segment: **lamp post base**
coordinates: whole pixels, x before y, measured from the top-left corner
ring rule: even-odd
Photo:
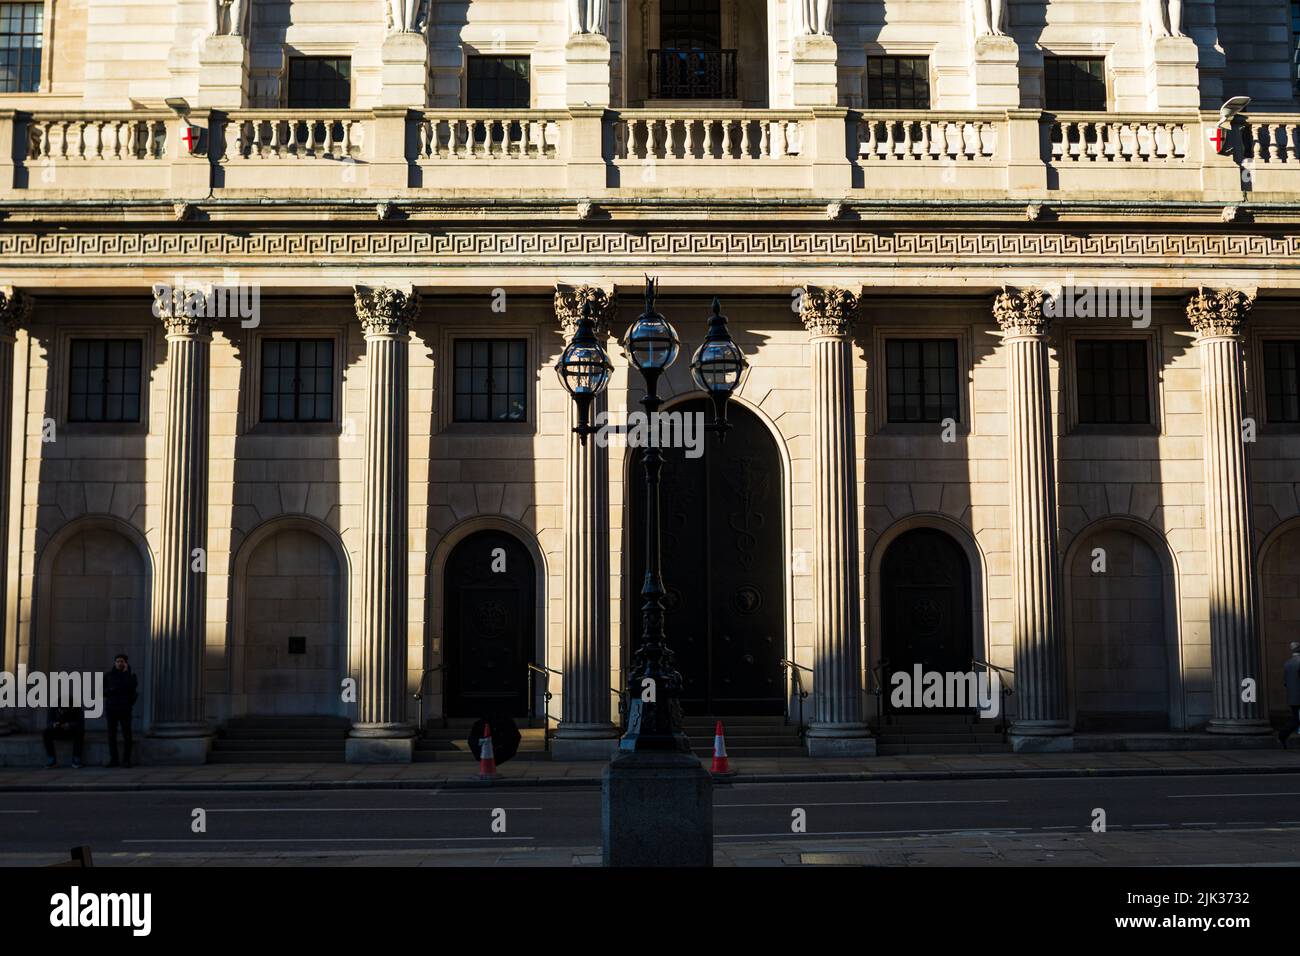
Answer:
[[[605,769],[602,778],[602,813],[603,865],[608,866],[713,866],[712,779],[693,754],[668,751],[619,752]]]

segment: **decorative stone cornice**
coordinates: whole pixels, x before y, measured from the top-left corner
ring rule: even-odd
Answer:
[[[386,287],[354,286],[354,292],[356,313],[366,335],[407,335],[419,312],[419,296],[415,291]]]
[[[0,334],[11,338],[18,328],[26,324],[30,317],[34,304],[32,297],[10,286],[2,286],[0,290]]]
[[[807,286],[801,299],[800,317],[807,331],[814,336],[843,336],[850,333],[858,308],[858,298],[854,293],[838,287],[822,288]]]
[[[995,318],[1004,333],[1023,335],[1045,335],[1050,328],[1051,320],[1043,311],[1046,295],[1045,291],[1037,288],[1011,289],[1004,287],[1002,292],[994,298],[992,309]]]
[[[1255,301],[1255,295],[1236,290],[1202,290],[1190,297],[1186,308],[1188,319],[1194,330],[1201,336],[1235,336],[1239,334],[1247,315]]]
[[[570,338],[575,332],[584,304],[591,303],[591,317],[596,327],[596,336],[601,337],[607,335],[609,327],[616,314],[616,294],[597,287],[587,285],[573,286],[557,286],[554,298],[555,313],[566,339]]]

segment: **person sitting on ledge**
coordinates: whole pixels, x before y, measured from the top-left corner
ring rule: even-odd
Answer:
[[[71,739],[73,743],[72,768],[80,769],[84,738],[84,714],[80,708],[72,707],[51,709],[46,728],[43,734],[44,745],[47,756],[46,767],[55,767],[57,762],[55,739]]]

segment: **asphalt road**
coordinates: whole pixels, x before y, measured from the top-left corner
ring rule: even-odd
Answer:
[[[99,853],[281,852],[354,851],[507,847],[592,847],[601,844],[599,791],[546,788],[467,790],[184,791],[0,793],[0,854],[55,853],[63,857],[71,845],[89,844]],[[716,843],[811,838],[854,840],[944,834],[1084,833],[1091,830],[1097,808],[1105,811],[1106,831],[1181,831],[1277,828],[1276,840],[1294,842],[1300,860],[1300,775],[1261,775],[808,783],[723,785],[714,789]],[[195,809],[204,811],[206,832],[194,832]],[[791,828],[802,809],[806,831]]]

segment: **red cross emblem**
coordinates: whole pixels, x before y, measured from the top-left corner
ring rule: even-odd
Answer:
[[[1215,148],[1217,155],[1224,155],[1227,143],[1225,135],[1225,130],[1220,127],[1214,127],[1209,137]]]
[[[187,123],[185,129],[183,140],[187,146],[189,153],[193,154],[199,143],[199,130],[195,127]]]

